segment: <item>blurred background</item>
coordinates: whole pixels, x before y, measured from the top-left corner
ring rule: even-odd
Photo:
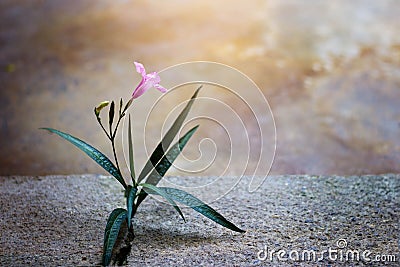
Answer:
[[[132,61],[143,62],[149,71],[157,71],[179,63],[196,60],[209,60],[233,66],[253,79],[268,101],[274,115],[277,131],[277,149],[271,172],[275,174],[370,174],[400,172],[400,5],[398,0],[312,0],[195,1],[173,0],[166,1],[148,0],[127,1],[51,0],[0,0],[0,175],[29,175],[87,173],[103,173],[103,170],[77,149],[59,138],[37,129],[41,127],[52,127],[68,132],[89,142],[111,156],[111,150],[93,115],[93,107],[103,100],[128,99],[140,80]],[[135,143],[139,166],[144,162],[146,155],[138,136]],[[155,90],[140,101],[143,105],[152,106],[159,95]],[[154,116],[150,127],[160,127],[165,119]],[[150,143],[150,147],[158,141],[159,135],[149,133]],[[137,115],[133,121],[144,122],[146,116]],[[203,127],[200,135],[207,135],[207,127]],[[263,140],[270,144],[274,140]]]

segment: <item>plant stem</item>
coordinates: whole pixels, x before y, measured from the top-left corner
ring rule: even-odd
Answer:
[[[116,139],[115,138],[117,131],[118,128],[121,120],[125,115],[124,112],[121,116],[120,115],[114,131],[111,136],[112,139]],[[111,135],[111,130],[110,133]]]
[[[97,119],[101,127],[110,141],[111,141],[113,153],[117,169],[121,174],[121,170],[120,168],[115,145],[115,140],[117,132],[121,119],[127,114],[125,113],[131,104],[132,103],[132,99],[126,104],[121,114],[122,100],[122,98],[121,97],[120,103],[119,118],[115,127],[114,131],[112,131],[112,123],[109,124],[110,128],[108,133],[107,131],[101,122],[101,120],[99,116],[97,116]]]
[[[118,160],[115,147],[115,138],[112,138],[111,140],[113,152],[114,158],[115,158],[116,166],[120,173],[121,173],[121,170],[120,169]]]
[[[118,121],[116,125],[113,133],[111,133],[112,131],[110,127],[110,132],[111,136],[109,138],[112,144],[112,147],[115,160],[117,169],[121,172],[119,165],[119,164],[116,152],[115,143],[115,139],[119,125],[121,120],[124,116],[125,115],[124,113],[120,115]],[[108,133],[107,136],[109,136]],[[104,127],[103,128],[104,130]]]
[[[111,141],[111,136],[110,135],[106,130],[101,122],[100,118],[98,117],[97,116],[97,120],[100,125],[102,129],[105,133],[109,140],[110,139]]]

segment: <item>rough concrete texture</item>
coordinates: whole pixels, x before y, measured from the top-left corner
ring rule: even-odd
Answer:
[[[228,194],[211,205],[238,226],[248,230],[245,234],[233,233],[189,209],[183,209],[188,223],[183,222],[172,208],[153,199],[148,199],[141,207],[135,221],[135,242],[128,262],[129,266],[245,266],[258,265],[271,266],[399,266],[400,175],[396,174],[342,177],[338,176],[269,176],[260,189],[253,193],[246,191],[249,179],[245,178]],[[109,177],[96,175],[75,176],[15,177],[0,177],[0,204],[1,224],[0,253],[0,266],[82,266],[99,264],[101,259],[103,236],[103,231],[108,214],[114,207],[124,207],[124,198],[119,184]],[[310,261],[292,261],[285,254],[286,261],[278,261],[277,254],[273,254],[273,261],[257,259],[258,251],[266,247],[270,250],[300,251],[314,249],[319,257],[322,251],[330,248],[344,255],[348,250],[371,251],[368,257],[395,255],[396,262],[368,262],[341,259],[329,260],[327,253],[320,262]],[[197,195],[202,199],[207,199],[207,192],[199,191]],[[348,242],[345,248],[337,249],[345,243],[337,243],[340,238]]]

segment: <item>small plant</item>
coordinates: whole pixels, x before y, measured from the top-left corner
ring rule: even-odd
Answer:
[[[149,194],[159,195],[169,202],[185,221],[183,214],[176,202],[186,205],[217,223],[233,231],[244,232],[212,208],[194,196],[182,190],[166,187],[158,187],[157,185],[166,173],[197,129],[198,125],[194,127],[181,137],[178,142],[172,144],[191,108],[202,86],[198,88],[192,97],[153,152],[140,173],[136,176],[134,163],[132,133],[130,115],[128,121],[128,143],[130,175],[131,184],[127,184],[122,174],[118,161],[115,144],[115,140],[121,120],[125,117],[128,109],[132,104],[134,100],[153,87],[164,93],[166,89],[160,85],[160,76],[155,72],[147,74],[142,64],[135,62],[136,69],[142,76],[142,80],[136,88],[128,102],[124,105],[122,98],[120,100],[117,115],[114,101],[105,101],[99,104],[94,110],[97,121],[111,143],[115,163],[101,152],[89,144],[71,135],[52,128],[41,128],[56,134],[70,142],[84,152],[114,177],[124,187],[126,200],[126,209],[117,208],[112,211],[108,218],[104,234],[104,239],[102,263],[106,266],[110,265],[113,255],[121,265],[130,251],[130,244],[134,237],[132,221],[140,205]],[[128,234],[125,241],[128,249],[123,255],[115,255],[114,248],[117,242],[121,237],[120,233],[123,223],[127,224]],[[101,111],[109,105],[108,120],[108,131],[103,124],[100,115]],[[114,127],[115,118],[116,122]]]

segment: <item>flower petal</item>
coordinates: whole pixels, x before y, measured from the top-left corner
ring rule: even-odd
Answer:
[[[134,62],[134,63],[136,67],[136,71],[141,74],[143,78],[146,76],[146,72],[144,67],[143,64],[136,62]]]
[[[142,95],[148,90],[152,87],[154,86],[154,84],[148,81],[145,81],[139,85],[135,90],[132,96],[133,99],[137,98]]]
[[[155,84],[154,86],[155,88],[163,93],[167,92],[167,89],[158,84]]]
[[[160,83],[161,80],[159,76],[156,72],[151,72],[153,73],[150,73],[146,75],[146,79],[150,82],[154,84],[156,84]]]
[[[141,63],[135,62],[134,63],[136,67],[136,71],[142,75],[142,79],[141,81],[134,91],[132,95],[133,99],[137,98],[142,95],[148,90],[152,87],[156,87],[155,88],[163,93],[167,92],[167,89],[160,85],[159,84],[161,80],[157,72],[153,72],[148,74],[147,75],[144,67]]]
[[[146,79],[142,79],[141,81],[134,91],[132,95],[132,98],[137,98],[138,96],[138,92],[141,87],[142,87],[145,80]]]

